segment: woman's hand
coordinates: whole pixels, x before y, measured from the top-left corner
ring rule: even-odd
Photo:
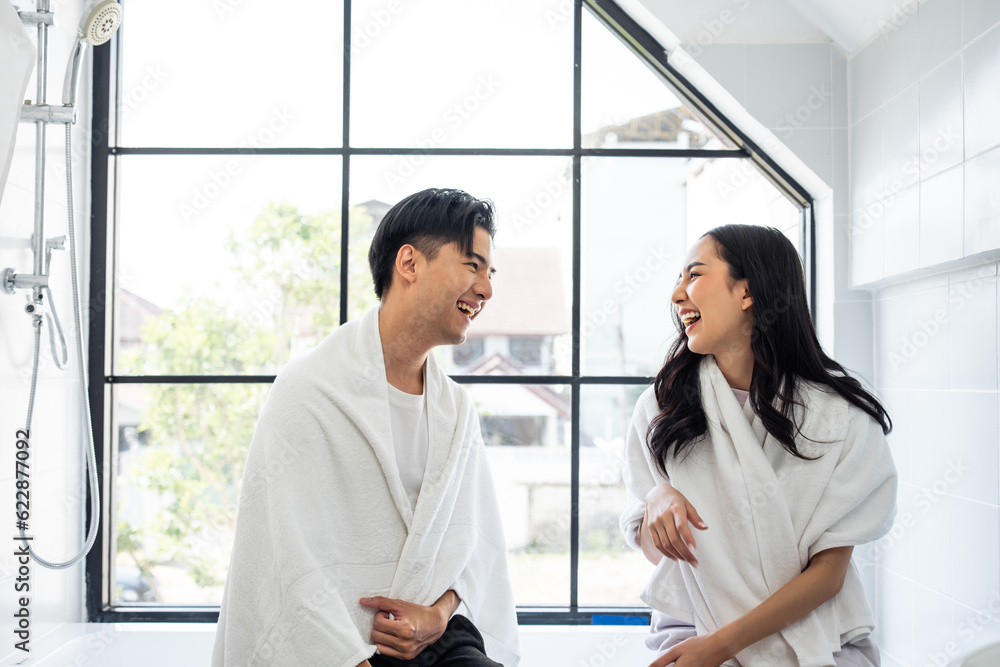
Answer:
[[[662,656],[653,662],[649,667],[665,667],[670,664],[676,667],[719,667],[729,656],[713,635],[709,634],[690,638],[675,646]]]
[[[648,559],[653,560],[647,550],[650,546],[658,552],[674,560],[683,560],[697,567],[698,562],[694,552],[696,545],[693,535],[688,525],[690,523],[700,530],[704,530],[708,528],[695,509],[680,492],[668,484],[664,483],[655,487],[646,495],[644,517],[640,529],[639,541]]]

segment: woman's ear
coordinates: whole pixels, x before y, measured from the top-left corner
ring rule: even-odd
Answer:
[[[744,289],[744,294],[741,303],[741,309],[744,311],[753,306],[753,298],[747,286]]]

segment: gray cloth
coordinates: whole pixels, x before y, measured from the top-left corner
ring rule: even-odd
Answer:
[[[685,640],[697,634],[694,626],[654,609],[651,616],[651,626],[650,633],[646,640],[647,647],[660,655]],[[878,648],[870,638],[863,638],[844,645],[841,649],[833,654],[837,667],[880,667],[881,663]]]

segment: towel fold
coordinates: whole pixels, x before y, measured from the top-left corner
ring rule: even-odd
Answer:
[[[699,568],[665,558],[658,565],[641,597],[649,606],[693,624],[700,634],[711,632],[749,612],[804,570],[813,555],[826,549],[870,542],[888,533],[895,515],[896,473],[880,424],[828,388],[805,382],[797,383],[793,421],[800,429],[794,440],[801,453],[816,460],[803,460],[788,453],[765,429],[748,402],[742,408],[711,355],[702,360],[699,377],[708,433],[678,460],[667,461],[668,479],[661,474],[646,445],[647,424],[660,412],[652,386],[638,400],[626,444],[625,481],[629,499],[620,524],[629,544],[637,549],[636,532],[643,516],[645,495],[657,484],[668,482],[686,496],[710,528],[696,533]],[[852,562],[843,588],[835,597],[784,630],[750,646],[726,664],[753,667],[777,665],[834,666],[833,653],[848,642],[869,635],[875,623],[857,570]]]

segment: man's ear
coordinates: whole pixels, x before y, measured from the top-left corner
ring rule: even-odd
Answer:
[[[415,247],[409,244],[403,244],[397,253],[394,265],[396,273],[404,280],[411,283],[416,280],[417,263],[420,253]]]

